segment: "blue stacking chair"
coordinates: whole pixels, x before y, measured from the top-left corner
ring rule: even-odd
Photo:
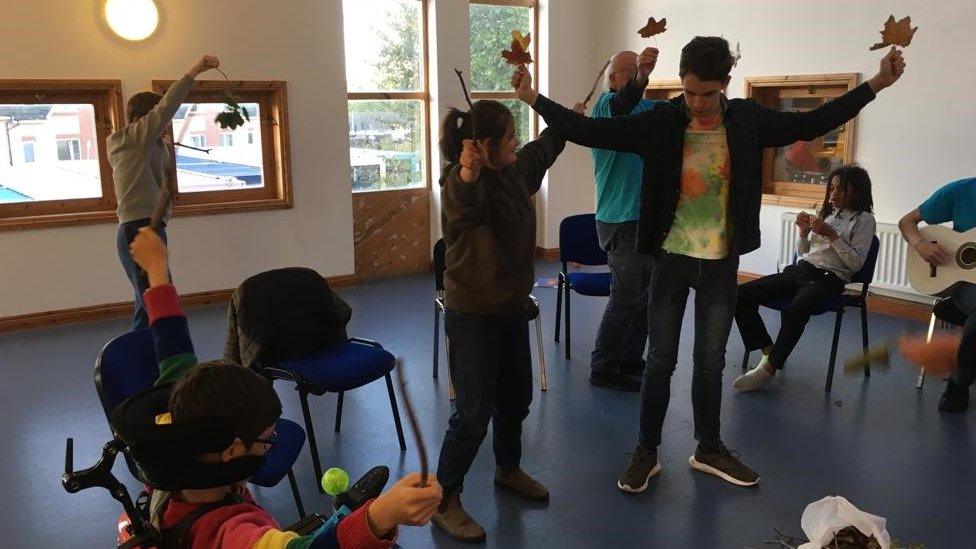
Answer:
[[[158,363],[151,331],[145,329],[127,333],[117,337],[106,344],[96,360],[94,371],[94,384],[107,420],[116,406],[129,397],[152,386],[159,376]],[[264,466],[248,481],[255,485],[266,487],[276,486],[283,478],[287,476],[300,518],[305,516],[305,510],[292,468],[305,442],[305,434],[300,425],[281,417],[275,426],[276,442],[268,453]],[[126,453],[126,461],[130,471],[135,478],[142,480],[138,468]]]
[[[569,273],[568,263],[592,266],[607,265],[607,253],[600,247],[595,224],[595,214],[582,214],[564,218],[560,224],[559,235],[559,246],[561,269],[558,279],[555,327],[555,341],[558,342],[560,337],[560,324],[563,298],[565,294],[565,356],[567,360],[571,359],[571,318],[570,298],[572,291],[589,296],[609,296],[612,280],[610,272],[590,272],[580,271]]]
[[[831,391],[836,359],[837,350],[844,312],[847,307],[856,307],[860,309],[862,345],[865,354],[869,345],[866,299],[868,294],[870,284],[873,279],[879,250],[880,242],[878,237],[874,235],[868,255],[861,269],[852,276],[851,283],[861,283],[861,290],[856,294],[844,293],[826,300],[814,314],[816,316],[832,312],[836,314],[831,348],[829,358],[825,392]],[[782,312],[790,306],[792,298],[787,297],[767,300],[760,303],[762,306]],[[750,351],[746,350],[743,357],[742,366],[743,371],[747,369]],[[866,364],[864,372],[865,377],[870,377],[870,368]],[[797,257],[794,253],[793,264],[797,262]]]
[[[381,378],[385,379],[399,443],[402,452],[406,447],[402,426],[390,373],[395,365],[395,358],[377,342],[359,338],[350,338],[347,342],[332,346],[298,359],[280,362],[274,365],[261,368],[262,373],[273,380],[285,380],[295,383],[301,403],[316,480],[315,485],[322,491],[320,482],[322,471],[308,400],[308,394],[321,395],[331,392],[338,395],[335,425],[335,432],[340,432],[344,392],[364,386]]]

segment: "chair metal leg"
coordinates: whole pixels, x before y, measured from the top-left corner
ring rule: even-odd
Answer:
[[[439,307],[435,300],[434,309],[434,331],[433,354],[433,372],[432,376],[434,379],[438,379],[439,360],[439,346],[440,324],[440,319],[441,315]]]
[[[937,324],[937,318],[934,312],[930,315],[930,321],[927,334],[927,341],[931,341],[935,329]],[[925,368],[922,367],[917,377],[916,383],[916,387],[919,391],[923,389],[925,380]],[[943,323],[939,322],[940,326]]]
[[[825,392],[830,392],[832,388],[832,384],[835,368],[836,357],[841,326],[842,325],[843,309],[837,311],[829,363],[825,388]]]
[[[749,350],[745,350],[744,353],[741,365],[741,371],[746,372],[748,365],[748,360],[751,353]]]
[[[564,286],[565,296],[565,357],[567,361],[571,359],[571,313],[570,302],[571,290],[568,283]]]
[[[312,420],[308,404],[308,393],[300,387],[298,387],[299,395],[303,413],[306,432],[308,436],[309,450],[311,455],[315,477],[315,485],[320,492],[323,492],[320,480],[322,476],[322,472]]]
[[[564,281],[562,273],[558,274],[557,293],[557,297],[555,321],[555,332],[554,341],[559,342],[562,310],[562,297]]]
[[[869,347],[869,341],[867,315],[866,302],[862,302],[860,309],[861,309],[861,321],[862,343],[863,352],[867,355]],[[866,363],[864,367],[864,376],[869,378],[871,374],[870,364]]]
[[[455,399],[455,390],[453,385],[453,381],[451,377],[452,365],[453,367],[451,356],[451,346],[449,337],[445,333],[445,344],[447,356],[448,377],[449,387],[449,398],[452,403]]]
[[[545,359],[545,355],[543,345],[543,335],[541,319],[541,311],[540,314],[536,317],[535,322],[537,345],[537,350],[539,365],[540,387],[543,392],[547,391],[548,387],[547,376],[547,371]]]
[[[391,407],[394,419],[401,451],[406,451],[406,446],[401,421],[391,377],[389,373],[385,374],[385,378],[389,395]]]
[[[335,422],[334,432],[340,432],[341,426],[342,411],[344,399],[344,392],[339,390],[338,395],[337,408]]]
[[[296,480],[293,470],[290,468],[287,475],[291,489],[298,513],[300,519],[305,517],[306,513]]]

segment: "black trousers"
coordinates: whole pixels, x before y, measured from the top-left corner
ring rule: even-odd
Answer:
[[[842,294],[846,283],[831,272],[817,268],[803,260],[794,265],[789,266],[781,273],[766,276],[739,286],[735,318],[746,349],[750,351],[772,346],[768,361],[778,369],[782,368],[801,336],[810,316],[820,308],[825,299]],[[789,308],[781,312],[781,327],[774,343],[758,311],[760,302],[777,298],[791,298]]]

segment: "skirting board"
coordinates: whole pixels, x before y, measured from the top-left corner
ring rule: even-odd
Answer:
[[[105,319],[131,316],[133,312],[133,301],[85,306],[76,308],[40,312],[0,318],[0,333],[70,324]],[[191,293],[181,295],[181,302],[188,307],[215,304],[229,301],[234,289],[222,289]],[[343,275],[327,278],[332,287],[352,286],[358,283],[358,278],[354,275]]]
[[[559,259],[559,248],[545,248],[537,246],[536,251],[536,258],[542,260],[551,261],[555,261]]]
[[[868,312],[881,314],[923,322],[928,322],[932,311],[931,305],[912,300],[876,294],[869,292],[867,300]],[[759,278],[763,275],[748,272],[740,271],[737,276],[739,284]]]

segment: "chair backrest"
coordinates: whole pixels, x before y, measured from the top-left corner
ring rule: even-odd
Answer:
[[[564,263],[571,262],[590,266],[607,264],[607,254],[600,246],[595,223],[595,214],[580,214],[564,218],[560,223],[559,236],[560,261]]]
[[[96,360],[94,372],[94,384],[102,404],[104,412],[107,418],[113,409],[128,397],[152,386],[160,374],[151,330],[145,329],[127,333],[117,337],[106,344]]]
[[[873,279],[875,271],[877,260],[879,254],[880,242],[879,238],[876,234],[872,239],[872,243],[867,256],[860,270],[852,276],[852,282],[865,284],[865,288]]]
[[[433,248],[433,263],[435,278],[435,291],[444,291],[444,273],[446,269],[446,244],[443,238],[439,238],[436,242]]]

